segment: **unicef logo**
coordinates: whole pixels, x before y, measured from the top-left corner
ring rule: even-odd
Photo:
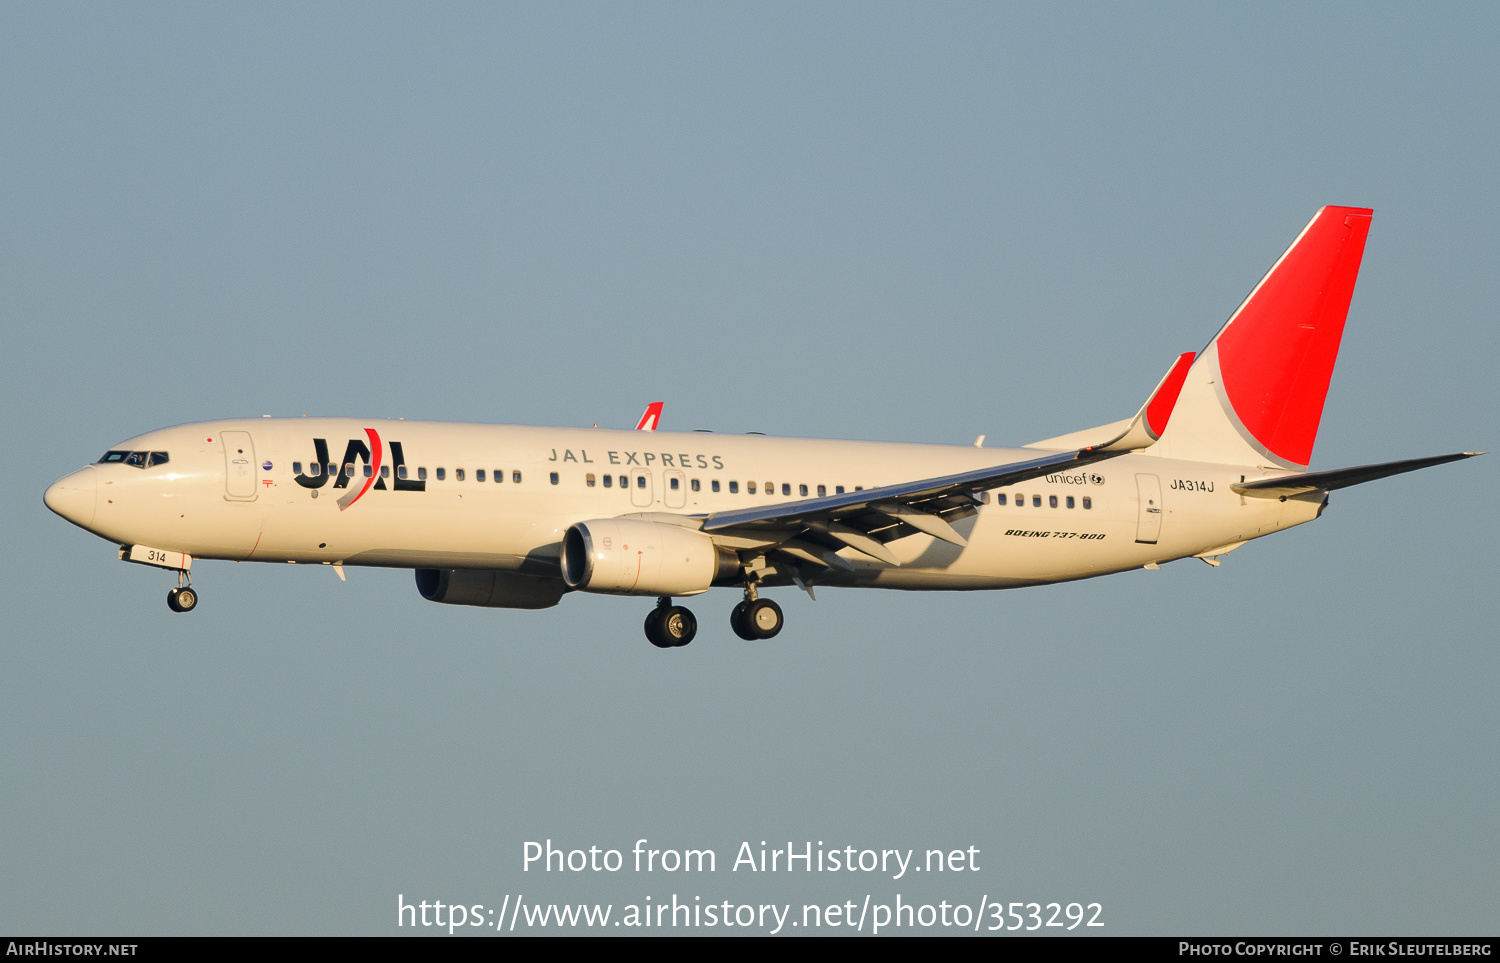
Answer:
[[[1104,484],[1105,480],[1103,476],[1096,473],[1094,473],[1089,476],[1090,483],[1094,485],[1100,485]]]

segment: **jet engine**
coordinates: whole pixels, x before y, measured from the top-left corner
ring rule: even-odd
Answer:
[[[431,601],[449,604],[522,609],[540,609],[556,606],[567,589],[558,579],[520,575],[505,571],[438,569],[417,569],[415,574],[418,591],[425,598]]]
[[[733,580],[740,566],[736,555],[719,549],[708,535],[691,529],[639,519],[619,518],[590,520],[573,524],[564,534],[562,556],[563,579],[570,588],[596,593],[648,596],[687,596],[704,593],[717,579]]]

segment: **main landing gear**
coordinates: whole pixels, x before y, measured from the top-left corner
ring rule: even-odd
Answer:
[[[691,611],[684,607],[673,605],[670,598],[662,596],[644,621],[645,634],[652,644],[660,648],[671,648],[685,646],[693,640],[697,631],[697,620]],[[785,625],[782,609],[772,600],[758,597],[752,587],[748,587],[745,599],[735,606],[730,617],[731,628],[738,637],[750,641],[774,638]]]
[[[730,618],[731,626],[736,635],[747,641],[770,639],[780,632],[784,624],[782,609],[771,599],[747,599],[734,606]]]
[[[196,591],[191,585],[189,576],[179,569],[179,585],[168,592],[167,599],[167,605],[172,612],[181,613],[192,611],[198,603],[198,597]]]
[[[672,605],[669,597],[663,597],[658,600],[657,606],[645,619],[645,634],[652,644],[660,648],[669,648],[685,646],[694,639],[697,629],[697,621],[692,612],[685,607]]]

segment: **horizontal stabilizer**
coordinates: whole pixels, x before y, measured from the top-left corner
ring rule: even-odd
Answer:
[[[1328,491],[1344,488],[1395,475],[1479,455],[1485,452],[1463,452],[1452,454],[1333,470],[1298,474],[1231,485],[1232,490],[1244,495],[1255,497],[1283,497],[1315,491]]]

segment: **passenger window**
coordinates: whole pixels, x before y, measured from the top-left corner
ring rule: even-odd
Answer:
[[[151,452],[148,461],[148,466],[154,466],[168,463],[169,457],[167,452]]]
[[[346,463],[344,466],[344,476],[351,479],[354,475],[354,467],[353,463]],[[439,478],[441,478],[442,469],[439,469]]]
[[[1066,501],[1066,506],[1069,510],[1075,508],[1075,500],[1074,496],[1067,496]]]
[[[405,465],[397,466],[396,474],[398,479],[405,480],[408,476],[408,470]]]
[[[512,483],[516,484],[520,484],[522,481],[522,471],[512,471]]]
[[[388,465],[382,465],[380,470],[380,474],[383,479],[389,478],[390,474],[390,470]]]
[[[670,488],[674,491],[679,490],[680,486],[680,480],[676,476],[669,479]]]
[[[712,492],[716,493],[720,492],[720,484],[719,480],[715,479],[711,481],[711,488]]]
[[[362,466],[362,475],[367,478],[373,477],[373,466],[367,463]]]
[[[826,486],[821,484],[817,486],[817,495],[821,497],[826,495]]]
[[[425,481],[427,478],[427,469],[424,467],[418,467],[418,481]]]
[[[809,492],[808,486],[805,484],[799,484],[799,492],[800,496],[806,497]]]
[[[855,486],[854,490],[857,491],[861,491],[863,490],[863,486]]]
[[[1037,508],[1041,507],[1041,495],[1032,495],[1032,501],[1033,507]]]
[[[1088,510],[1092,508],[1092,499],[1088,496],[1084,496],[1082,499],[1082,505],[1083,509]]]
[[[476,481],[482,483],[486,481],[486,472],[483,468],[476,470]]]
[[[701,491],[701,485],[699,480],[695,478],[690,481],[690,487],[692,491],[697,492]]]
[[[789,483],[782,483],[782,494],[785,496],[789,496],[791,493],[791,487]],[[805,485],[804,487],[804,493],[805,491]]]
[[[436,480],[441,481],[445,480],[445,469],[442,467],[438,467],[436,470]]]
[[[553,485],[559,485],[559,472],[550,472],[550,483]]]
[[[492,471],[492,478],[494,483],[502,483],[504,479],[504,475],[503,470],[496,469]]]
[[[628,488],[628,481],[627,476],[621,475],[618,479],[619,487],[624,488]]]
[[[729,493],[738,493],[739,489],[739,485],[737,481],[729,481]],[[753,493],[753,487],[749,490]],[[752,486],[753,486],[753,483],[748,483]]]
[[[636,487],[642,489],[646,488],[647,482],[646,476],[643,474],[636,477]]]
[[[1049,507],[1053,508],[1057,508],[1059,504],[1058,496],[1054,495],[1049,495]]]
[[[461,468],[455,470],[455,481],[461,482],[465,480],[465,470]]]
[[[613,476],[609,475],[605,475],[603,478],[603,487],[608,488],[612,487],[613,481]]]
[[[292,467],[294,475],[302,475],[302,463],[298,462],[294,462]]]
[[[835,494],[843,494],[845,491],[844,486],[840,485],[835,487]]]
[[[327,466],[327,473],[329,476],[333,476],[337,474],[338,470],[337,466],[330,462]]]
[[[774,483],[770,482],[766,482],[764,488],[765,494],[770,495],[774,495]]]
[[[998,493],[996,496],[996,505],[1007,505],[1007,493]]]
[[[747,493],[752,495],[757,493],[757,483],[753,481],[746,482]],[[731,489],[733,492],[733,483],[731,483]]]
[[[596,487],[596,476],[592,473],[587,473],[585,478],[587,487]]]

